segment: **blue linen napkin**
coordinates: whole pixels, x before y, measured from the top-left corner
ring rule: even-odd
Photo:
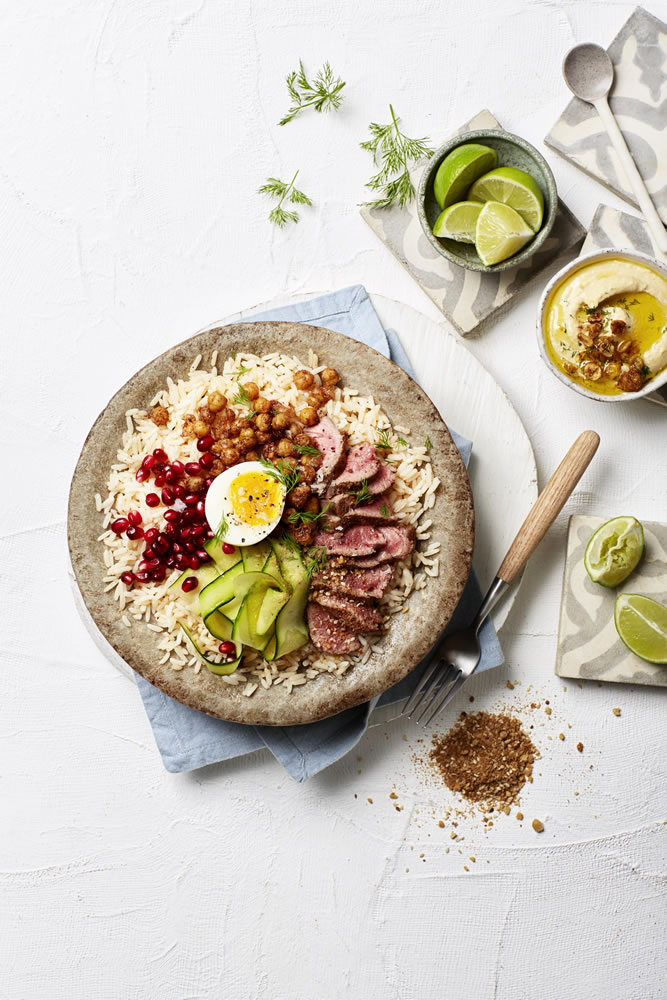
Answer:
[[[136,680],[165,768],[173,772],[181,772],[240,756],[267,747],[295,780],[303,781],[340,759],[358,743],[367,727],[370,714],[376,705],[388,705],[407,698],[426,667],[424,662],[391,689],[368,703],[345,711],[334,717],[306,725],[286,727],[249,726],[221,721],[189,708],[172,699],[137,675]],[[383,329],[364,287],[355,285],[308,301],[256,314],[252,319],[297,321],[327,327],[371,346],[412,374],[409,362],[395,332]],[[473,571],[447,631],[463,627],[471,621],[481,601],[481,592]],[[492,623],[488,620],[480,633],[482,650],[481,671],[503,663],[503,655]],[[467,465],[473,444],[449,429]]]

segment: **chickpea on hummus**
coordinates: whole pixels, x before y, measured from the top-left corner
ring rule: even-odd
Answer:
[[[552,362],[572,380],[599,394],[614,395],[637,392],[667,367],[667,279],[647,265],[621,257],[610,257],[584,265],[565,278],[555,289],[547,302],[544,333],[547,350]]]

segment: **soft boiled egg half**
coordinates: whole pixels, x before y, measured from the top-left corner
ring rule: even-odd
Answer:
[[[286,493],[283,483],[262,463],[253,461],[240,463],[227,469],[215,478],[207,493],[205,503],[205,514],[211,530],[219,534],[223,541],[236,546],[248,546],[263,540],[278,525],[284,509]]]

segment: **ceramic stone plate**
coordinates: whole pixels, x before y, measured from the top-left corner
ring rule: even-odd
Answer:
[[[162,354],[131,378],[104,408],[86,439],[73,478],[69,499],[68,538],[73,570],[81,596],[98,629],[124,661],[145,678],[175,700],[219,718],[240,723],[284,726],[316,721],[366,701],[397,683],[424,657],[449,620],[459,600],[470,570],[474,537],[474,520],[472,496],[466,470],[444,422],[428,396],[402,369],[372,349],[331,330],[296,323],[250,322],[209,329]],[[416,440],[431,436],[431,461],[441,483],[428,517],[433,520],[432,539],[441,543],[440,575],[409,597],[410,614],[395,616],[387,633],[380,641],[383,650],[340,678],[323,674],[288,692],[280,686],[266,690],[260,687],[249,699],[204,669],[173,671],[167,663],[160,666],[155,634],[138,624],[130,629],[123,625],[116,602],[104,589],[103,546],[97,540],[101,530],[101,515],[95,510],[94,493],[106,494],[106,479],[126,426],[125,411],[135,407],[144,409],[168,379],[186,377],[193,359],[200,353],[205,360],[216,349],[221,357],[245,350],[261,355],[277,350],[306,359],[311,346],[317,351],[323,361],[339,370],[342,383],[377,398],[393,424],[409,425]]]

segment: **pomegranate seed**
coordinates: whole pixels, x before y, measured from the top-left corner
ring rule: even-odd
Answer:
[[[197,578],[193,576],[189,576],[184,579],[181,585],[182,590],[187,593],[193,591],[198,586],[198,582]]]
[[[165,474],[161,472],[156,475],[154,479],[155,487],[160,488],[164,486],[166,482]]]
[[[177,499],[183,500],[186,495],[186,490],[184,486],[179,484],[174,487],[174,493]]]
[[[139,483],[146,481],[149,477],[150,474],[149,471],[142,468],[139,468],[135,476],[136,481],[141,482]]]
[[[162,501],[165,505],[170,506],[174,503],[175,497],[173,489],[166,485],[161,492],[161,497]]]
[[[174,556],[170,556],[165,560],[165,565],[170,569],[175,567],[176,565],[176,560]]]
[[[195,552],[195,547],[194,543],[188,541],[184,543],[184,547],[185,553],[190,554]]]
[[[208,452],[201,455],[200,464],[204,470],[210,470],[215,459],[212,453]]]
[[[168,455],[164,450],[160,448],[155,448],[152,454],[156,462],[160,463],[164,463],[168,461]]]
[[[222,548],[222,549],[225,554],[231,554],[235,552],[235,546],[232,545],[228,543],[223,543]]]
[[[172,462],[171,467],[172,472],[179,478],[183,476],[185,469],[185,467],[183,463],[177,460],[177,461]]]
[[[124,517],[119,517],[112,522],[110,526],[113,532],[118,535],[122,534],[128,527],[129,523],[128,518]]]
[[[166,537],[172,540],[178,538],[180,530],[178,525],[173,522],[168,522],[165,527],[164,533]]]
[[[147,545],[144,549],[142,554],[142,558],[146,559],[150,558],[154,558],[157,554],[153,549],[152,545]]]
[[[156,458],[152,455],[146,455],[143,460],[141,466],[144,470],[149,471],[155,466],[156,462]]]
[[[198,539],[202,537],[206,530],[205,526],[201,524],[197,524],[192,527],[191,534],[194,539]]]
[[[205,481],[205,488],[208,490],[212,484],[214,480],[215,477],[207,477]]]
[[[178,476],[170,466],[164,473],[166,484],[175,484],[178,478]]]
[[[160,504],[160,500],[159,496],[155,493],[148,493],[145,499],[147,506],[151,507],[155,507]]]
[[[195,476],[201,474],[201,467],[199,462],[193,462],[185,463],[185,472],[189,475]]]
[[[144,537],[144,529],[139,526],[130,525],[127,529],[126,534],[128,539],[133,540],[139,539]]]
[[[200,517],[204,517],[205,513],[205,504],[203,500],[199,500],[195,508],[197,513]]]
[[[184,551],[183,546],[178,542],[174,542],[173,546],[172,547],[172,551],[176,556]]]
[[[181,520],[183,524],[190,524],[198,520],[198,515],[195,509],[189,508],[184,511],[182,515]]]
[[[165,566],[161,565],[155,569],[151,573],[151,577],[154,582],[163,582],[166,576],[166,571]]]
[[[219,650],[223,655],[228,656],[232,654],[236,655],[236,651],[234,642],[230,641],[223,641],[219,646]]]
[[[146,565],[146,569],[151,570],[151,571],[157,569],[161,564],[161,560],[158,558],[155,558],[148,560]]]
[[[149,582],[150,578],[150,574],[144,571],[140,571],[135,574],[136,580],[140,583],[144,583]]]
[[[164,515],[165,521],[169,523],[170,522],[177,523],[180,519],[180,512],[173,510],[167,510]]]
[[[137,567],[140,572],[146,572],[150,569],[149,560],[142,559]]]
[[[204,564],[211,560],[210,555],[203,549],[196,549],[196,555],[199,560],[200,564]]]
[[[193,553],[189,558],[189,565],[192,570],[197,570],[200,564],[197,555]]]
[[[146,542],[150,545],[158,537],[159,533],[158,529],[154,527],[146,529],[145,534]]]
[[[128,519],[131,524],[135,526],[142,524],[143,519],[141,514],[139,511],[131,510],[128,514]]]
[[[207,540],[208,539],[212,539],[214,537],[215,533],[209,528],[206,533]]]
[[[187,526],[182,528],[180,536],[183,541],[187,540],[191,537],[192,531],[192,527]]]
[[[174,557],[176,562],[176,567],[183,569],[189,565],[188,555],[184,553],[180,553]]]
[[[153,544],[154,551],[160,555],[166,554],[169,550],[171,546],[171,542],[167,536],[163,534],[160,535]]]
[[[214,438],[210,435],[206,435],[197,441],[197,450],[200,452],[208,452],[211,446],[214,442]]]
[[[184,498],[184,503],[188,506],[195,506],[199,501],[199,497],[195,494],[187,494]]]
[[[132,585],[134,581],[135,577],[134,573],[127,571],[121,574],[121,581],[128,586]]]

